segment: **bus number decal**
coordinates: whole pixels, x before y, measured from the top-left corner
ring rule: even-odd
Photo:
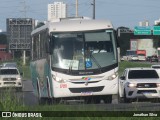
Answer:
[[[67,84],[60,84],[60,88],[67,88]]]

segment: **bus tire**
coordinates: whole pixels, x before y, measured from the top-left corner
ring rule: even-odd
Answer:
[[[102,97],[96,96],[90,96],[85,98],[85,103],[88,104],[99,104],[100,102],[100,98]]]
[[[118,95],[118,103],[124,103],[124,97],[120,97],[119,93]]]
[[[39,103],[39,105],[46,105],[50,104],[49,98],[41,97],[40,97],[38,101]]]
[[[54,103],[55,104],[60,104],[61,99],[59,98],[55,98],[53,99]]]
[[[112,95],[108,95],[103,98],[105,104],[106,103],[112,103]]]
[[[94,97],[94,101],[93,99],[94,103],[95,104],[100,104],[101,100],[101,96],[98,96]]]
[[[132,101],[126,97],[126,93],[124,89],[124,103],[130,103]]]
[[[90,96],[86,98],[87,105],[88,104],[97,104],[98,100],[98,97],[92,96]]]
[[[41,97],[40,92],[39,84],[37,80],[37,92],[38,104],[40,105],[44,105],[46,102],[46,98]]]

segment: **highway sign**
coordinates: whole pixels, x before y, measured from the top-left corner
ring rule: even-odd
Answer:
[[[136,26],[134,29],[134,35],[151,35],[151,27],[147,26]]]
[[[160,26],[154,26],[153,29],[153,35],[160,35]]]

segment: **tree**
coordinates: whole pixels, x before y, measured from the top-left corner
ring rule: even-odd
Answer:
[[[120,53],[121,55],[125,55],[126,54],[126,50],[129,50],[130,48],[130,39],[132,35],[132,33],[122,33],[119,35],[121,36],[117,36],[119,45],[120,47]],[[129,28],[121,26],[122,27],[118,27],[117,30],[117,35],[118,35],[118,31],[122,29],[125,30],[131,30]]]
[[[154,40],[153,44],[154,48],[160,47],[160,35],[154,35],[153,38],[153,42]],[[154,25],[156,26],[160,26],[160,23],[156,24],[158,25]]]
[[[7,44],[7,35],[3,34],[0,34],[0,44]]]
[[[44,25],[46,25],[42,22],[39,22],[35,28],[36,29]]]

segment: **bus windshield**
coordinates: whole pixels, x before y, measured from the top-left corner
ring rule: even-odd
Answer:
[[[117,62],[116,47],[115,38],[113,30],[101,30],[99,31],[94,31],[76,32],[64,33],[60,33],[54,34],[56,33],[51,33],[52,36],[54,40],[53,45],[52,63],[52,67],[57,68],[63,69],[80,70],[103,69],[102,68],[115,64]]]

